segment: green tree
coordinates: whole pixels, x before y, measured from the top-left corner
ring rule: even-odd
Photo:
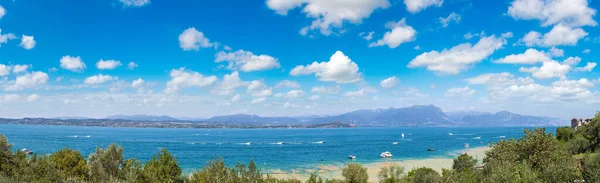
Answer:
[[[149,182],[144,174],[142,166],[142,163],[134,158],[131,158],[126,161],[122,169],[123,175],[124,175],[124,179],[129,183],[140,183]]]
[[[50,161],[52,161],[60,171],[64,172],[68,177],[84,180],[87,178],[88,169],[87,167],[85,158],[77,151],[73,150],[66,148],[68,149],[63,149],[56,152],[50,155]]]
[[[382,183],[399,183],[402,177],[402,175],[404,172],[404,167],[401,166],[397,164],[393,164],[393,165],[382,167],[379,173],[378,174],[379,182]]]
[[[176,159],[173,157],[171,155],[166,149],[162,149],[157,155],[154,155],[150,161],[146,162],[143,169],[144,175],[149,178],[149,182],[167,182],[171,183],[176,182],[180,182],[181,172],[182,171],[178,164]]]
[[[538,173],[533,170],[531,166],[524,162],[516,164],[509,162],[492,161],[487,163],[484,168],[484,175],[481,182],[490,183],[504,182],[519,183],[535,183],[546,182],[539,179]]]
[[[577,154],[584,153],[590,149],[591,149],[591,145],[589,140],[585,138],[580,134],[577,134],[574,138],[569,141],[568,146],[572,154]]]
[[[416,168],[408,172],[407,176],[404,177],[402,182],[415,183],[440,183],[442,182],[442,178],[439,173],[434,170],[430,168],[424,167],[420,167],[422,168]]]
[[[477,163],[477,160],[474,158],[465,153],[459,156],[455,159],[453,161],[452,169],[459,172],[472,169]]]
[[[570,127],[560,127],[556,129],[556,137],[558,140],[566,142],[574,138],[575,136],[575,129],[574,129]]]
[[[322,183],[324,182],[322,178],[317,175],[316,172],[315,172],[311,173],[311,174],[309,178],[306,182],[307,183]]]
[[[587,154],[584,158],[583,173],[583,177],[586,182],[600,182],[600,154]]]
[[[362,165],[354,163],[349,163],[347,166],[342,169],[342,175],[347,183],[367,183],[368,181],[368,177],[367,168],[364,168]]]
[[[89,175],[91,179],[95,182],[107,182],[119,180],[123,180],[123,175],[120,168],[124,166],[125,161],[123,153],[123,148],[115,144],[110,144],[106,149],[96,148],[95,152],[89,155],[88,160]]]

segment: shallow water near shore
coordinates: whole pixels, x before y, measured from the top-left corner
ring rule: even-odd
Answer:
[[[148,160],[162,148],[167,148],[177,159],[185,174],[200,168],[216,157],[223,157],[227,164],[233,165],[238,162],[247,163],[252,159],[261,167],[274,174],[304,173],[321,169],[333,172],[349,162],[355,162],[376,167],[385,163],[402,161],[408,168],[412,160],[415,165],[425,163],[418,160],[440,159],[444,161],[453,158],[462,151],[486,146],[490,143],[504,139],[519,138],[523,135],[523,129],[528,129],[532,127],[410,127],[388,128],[352,128],[330,129],[181,129],[135,128],[84,127],[29,125],[0,125],[0,133],[5,135],[13,146],[13,150],[27,148],[39,154],[51,153],[63,148],[71,148],[79,151],[87,157],[97,147],[105,147],[114,142],[124,147],[126,158],[134,157],[144,162]],[[387,150],[393,154],[393,159],[382,159],[379,154]],[[554,132],[556,127],[547,127],[545,131]],[[348,155],[355,155],[357,160],[349,160]],[[429,147],[436,148],[433,152],[427,151]],[[464,147],[465,143],[471,144],[469,148]],[[482,150],[476,157],[483,156]],[[441,162],[428,162],[433,165]]]

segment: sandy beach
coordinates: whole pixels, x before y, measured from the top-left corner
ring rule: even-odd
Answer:
[[[394,164],[398,164],[404,167],[406,173],[414,168],[423,167],[431,168],[441,173],[444,168],[448,169],[452,168],[453,158],[442,157],[438,158],[432,157],[434,158],[420,159],[411,159],[395,160],[384,162],[379,162],[363,164],[364,167],[368,168],[369,180],[371,182],[378,182],[377,175],[381,168]],[[319,165],[315,167],[309,167],[305,169],[298,169],[290,171],[274,170],[270,171],[270,175],[279,178],[294,178],[306,181],[312,172],[318,171],[321,177],[329,179],[339,179],[343,178],[341,174],[341,169],[346,165],[342,164],[335,164],[333,165]],[[455,156],[465,153],[476,158],[481,162],[485,155],[485,151],[489,150],[489,147],[479,147],[477,148],[470,148],[455,152]]]

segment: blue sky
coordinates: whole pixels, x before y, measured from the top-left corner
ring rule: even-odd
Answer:
[[[600,2],[583,0],[507,0],[493,1],[459,0],[276,0],[236,1],[232,0],[180,1],[148,0],[48,1],[0,0],[0,117],[45,117],[68,116],[102,117],[117,114],[150,114],[180,117],[209,117],[215,115],[245,113],[269,116],[289,116],[335,114],[360,109],[400,107],[422,104],[434,104],[446,111],[472,110],[493,112],[505,110],[519,113],[567,118],[592,116],[600,102],[600,75],[597,70],[600,39],[596,15]]]

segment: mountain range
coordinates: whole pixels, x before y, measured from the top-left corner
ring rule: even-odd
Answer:
[[[107,119],[119,119],[137,121],[192,121],[219,124],[264,125],[284,125],[307,124],[320,124],[337,122],[359,126],[368,126],[372,127],[379,126],[385,127],[408,126],[558,126],[567,125],[569,121],[556,118],[524,115],[503,111],[493,113],[473,111],[463,111],[445,112],[435,105],[418,105],[409,107],[365,110],[358,110],[337,115],[325,116],[278,117],[263,117],[255,115],[243,114],[216,116],[206,119],[188,120],[191,118],[183,119],[178,119],[166,116],[135,115],[131,116],[123,115],[118,115],[107,117]]]

